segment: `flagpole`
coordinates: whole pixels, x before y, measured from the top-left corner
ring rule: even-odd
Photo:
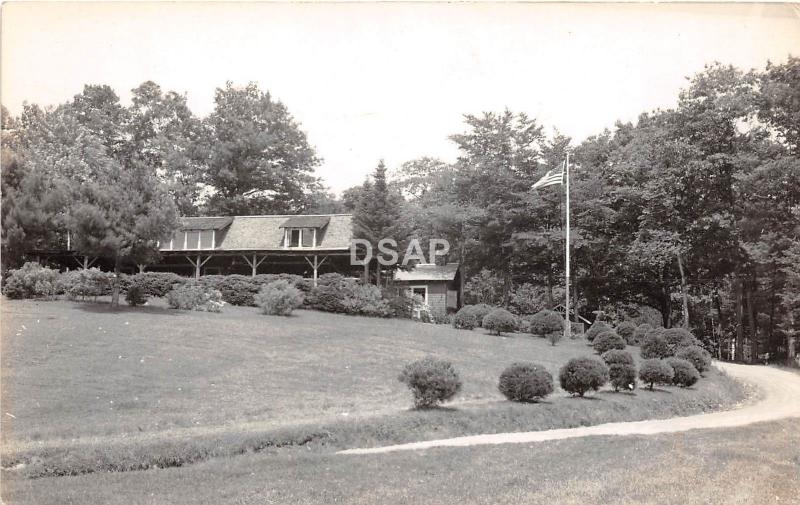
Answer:
[[[566,236],[565,259],[565,291],[566,295],[565,306],[565,336],[571,339],[570,308],[570,221],[570,205],[569,182],[569,152],[566,153],[565,167],[566,185],[565,183],[566,203]]]

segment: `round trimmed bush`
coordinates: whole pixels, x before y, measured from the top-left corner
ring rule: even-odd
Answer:
[[[609,377],[609,371],[607,366],[601,360],[591,357],[571,358],[559,371],[559,382],[562,389],[574,395],[583,396],[587,391],[592,390],[596,391],[608,381]]]
[[[675,357],[684,359],[692,363],[697,370],[701,374],[709,369],[711,365],[711,355],[704,349],[701,346],[694,346],[683,347],[676,352]]]
[[[648,385],[648,387],[652,392],[654,384],[671,384],[674,376],[673,368],[663,359],[646,359],[640,364],[639,375],[640,380]]]
[[[624,321],[618,325],[615,331],[619,335],[623,338],[627,345],[631,345],[635,344],[634,334],[637,328],[633,322],[629,321]]]
[[[482,323],[485,317],[495,309],[495,307],[482,303],[474,305],[470,306],[473,313],[474,313],[477,321],[477,326],[482,326]]]
[[[454,328],[472,330],[479,325],[473,306],[468,305],[461,308],[454,316],[453,323]]]
[[[664,330],[663,334],[669,348],[670,356],[674,356],[680,348],[698,345],[701,343],[696,339],[692,333],[683,328],[671,328]]]
[[[635,365],[632,364],[617,363],[609,365],[609,372],[610,382],[613,387],[615,392],[625,389],[633,391],[632,390],[636,389],[636,381],[637,371]]]
[[[665,337],[663,328],[656,328],[649,331],[645,336],[641,345],[641,356],[645,359],[663,359],[671,356],[671,349]]]
[[[498,309],[495,309],[484,317],[482,323],[482,328],[489,330],[491,334],[499,335],[503,332],[513,332],[516,328],[517,324],[516,317],[508,311],[499,307]]]
[[[152,297],[164,297],[177,285],[184,284],[190,280],[170,272],[144,272],[129,276],[127,283],[131,286],[135,285],[142,289],[143,293],[147,296]]]
[[[432,357],[427,357],[406,365],[398,377],[399,381],[407,385],[413,395],[415,408],[431,408],[454,397],[462,387],[462,383],[452,364],[448,361]]]
[[[552,375],[542,366],[532,363],[514,363],[505,369],[500,376],[499,380],[498,389],[508,400],[516,402],[535,402],[552,393],[554,388]]]
[[[625,365],[634,366],[635,362],[633,356],[628,352],[624,350],[613,349],[603,353],[601,357],[605,363],[609,366],[616,365]]]
[[[645,323],[638,325],[635,330],[633,334],[633,345],[640,345],[643,341],[645,336],[649,331],[653,329],[652,325]]]
[[[585,335],[588,341],[591,342],[601,333],[614,330],[605,322],[596,320],[588,330],[587,330]]]
[[[257,305],[262,308],[263,314],[288,316],[295,309],[303,305],[304,297],[302,292],[288,281],[281,279],[272,282],[261,287],[260,291],[255,295],[254,300]]]
[[[700,378],[699,372],[696,369],[692,363],[684,359],[672,357],[667,359],[666,362],[672,367],[673,373],[672,384],[684,387],[690,387],[696,383]]]
[[[125,294],[125,299],[129,306],[135,306],[144,305],[147,301],[148,297],[144,291],[140,286],[136,285],[131,285],[127,290]]]
[[[564,320],[561,315],[554,311],[545,309],[538,312],[528,318],[529,324],[529,332],[535,336],[545,337],[554,332],[562,333],[564,330]]]
[[[626,346],[625,342],[621,336],[612,331],[609,331],[598,334],[593,342],[593,346],[597,353],[602,355],[605,352],[613,349],[624,350]]]

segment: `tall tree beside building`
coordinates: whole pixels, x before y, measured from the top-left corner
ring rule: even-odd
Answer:
[[[398,192],[391,189],[387,182],[387,169],[382,159],[376,168],[371,181],[365,181],[355,206],[353,218],[353,237],[368,241],[372,247],[373,259],[371,263],[374,267],[376,284],[381,285],[381,269],[393,271],[396,267],[391,266],[384,268],[376,258],[380,253],[378,247],[380,241],[384,239],[394,239],[398,245],[398,252],[401,257],[406,246],[409,233],[408,223],[402,211],[403,201],[402,197]],[[368,271],[369,264],[365,268],[365,278]]]
[[[300,213],[313,203],[313,198],[320,188],[319,180],[313,173],[320,161],[305,134],[284,105],[261,90],[253,83],[243,88],[236,88],[229,81],[225,87],[216,89],[214,110],[203,122],[203,180],[209,187],[212,194],[205,205],[207,214],[242,215]]]

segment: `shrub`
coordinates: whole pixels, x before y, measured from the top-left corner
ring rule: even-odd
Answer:
[[[680,349],[676,352],[675,357],[687,360],[692,363],[699,373],[703,373],[709,369],[711,365],[711,355],[706,350],[699,346],[688,346]]]
[[[602,321],[596,320],[590,328],[586,331],[585,335],[588,341],[591,342],[601,333],[609,331],[613,331],[609,325]]]
[[[559,380],[561,388],[568,392],[582,397],[590,389],[596,391],[608,381],[609,377],[609,372],[608,368],[601,360],[591,357],[571,358],[559,371]]]
[[[529,324],[529,332],[536,336],[545,337],[554,332],[561,334],[564,330],[564,320],[562,316],[556,312],[551,310],[542,310],[528,318]]]
[[[623,350],[613,349],[607,351],[600,356],[603,360],[609,367],[613,365],[627,365],[631,366],[636,365],[633,356],[628,352]]]
[[[649,331],[645,336],[641,345],[641,356],[645,359],[663,359],[671,356],[671,351],[664,334],[663,328],[656,328]]]
[[[472,305],[465,305],[454,316],[453,323],[454,328],[471,330],[478,326],[479,326],[475,312]]]
[[[468,279],[464,285],[464,293],[466,301],[471,302],[476,302],[480,304],[497,304],[502,300],[505,283],[503,279],[499,276],[487,269],[482,269],[478,274]]]
[[[386,301],[392,317],[411,319],[414,314],[414,310],[416,303],[413,297],[409,297],[390,289],[384,289],[382,292],[382,296]]]
[[[634,345],[636,342],[634,336],[635,332],[637,328],[633,322],[629,321],[624,321],[618,325],[616,329],[616,333],[621,336],[628,345]]]
[[[492,312],[496,308],[486,304],[480,303],[471,306],[476,318],[478,326],[482,326],[483,321],[486,315]]]
[[[415,408],[429,408],[452,398],[461,390],[462,383],[452,364],[448,361],[442,360],[432,357],[428,357],[406,365],[397,379],[406,385],[412,392],[414,399]]]
[[[653,327],[646,323],[644,323],[637,326],[633,334],[633,343],[636,345],[640,345],[643,341],[645,336],[649,331],[653,329]]]
[[[3,286],[3,294],[12,299],[20,299],[46,297],[49,298],[56,294],[59,275],[58,271],[41,265],[35,262],[27,262],[21,268],[11,270]]]
[[[176,285],[171,291],[167,293],[167,302],[170,307],[176,309],[215,312],[220,312],[225,302],[222,299],[222,295],[220,291],[197,282],[193,281],[180,285]]]
[[[142,291],[144,295],[151,297],[165,297],[173,288],[177,284],[183,284],[189,281],[189,279],[170,272],[143,272],[128,277],[127,283],[130,286],[138,286]]]
[[[545,368],[540,365],[529,363],[514,363],[505,369],[500,376],[499,380],[498,389],[508,400],[516,402],[535,402],[545,397],[553,392],[553,377]]]
[[[614,349],[624,350],[626,345],[622,337],[612,331],[608,331],[598,334],[593,342],[593,346],[596,352],[601,355],[607,351]]]
[[[304,296],[301,291],[286,280],[277,280],[263,286],[255,297],[255,303],[263,310],[264,314],[289,316],[294,309],[299,307],[303,304]]]
[[[516,317],[508,311],[501,308],[497,308],[484,317],[482,323],[482,327],[490,331],[491,334],[499,335],[503,332],[512,332],[516,329],[517,323]]]
[[[131,285],[127,290],[125,295],[125,299],[129,306],[137,306],[142,305],[146,303],[148,298],[144,291],[140,286],[136,285]]]
[[[663,359],[646,359],[640,364],[639,377],[644,383],[648,384],[649,388],[652,392],[654,384],[671,384],[674,374],[673,368]]]
[[[689,387],[695,384],[700,378],[699,373],[692,363],[684,359],[672,357],[667,359],[666,361],[673,371],[672,384],[684,387]]]
[[[674,356],[679,349],[700,344],[700,342],[687,330],[683,328],[672,328],[664,330],[663,334],[669,348],[669,356]]]
[[[318,281],[318,286],[312,289],[307,298],[307,306],[319,310],[338,313],[353,314],[382,317],[389,317],[393,316],[393,310],[388,301],[382,297],[382,292],[377,286],[369,285],[362,285],[358,280],[345,277],[339,274],[323,274]]]
[[[256,301],[255,297],[259,292],[261,285],[257,283],[254,277],[235,274],[231,275],[217,275],[203,276],[198,281],[209,288],[217,289],[221,293],[223,301],[232,305],[241,306],[260,306]],[[266,284],[270,281],[266,282],[262,281],[262,284]]]
[[[75,300],[79,298],[83,300],[100,296],[111,294],[113,286],[113,274],[102,272],[96,268],[90,268],[66,272],[61,275],[58,282],[58,289],[66,295],[68,299]]]
[[[609,365],[609,372],[610,382],[616,392],[622,389],[634,390],[636,387],[636,379],[637,371],[635,365],[631,364],[620,364],[622,363]]]

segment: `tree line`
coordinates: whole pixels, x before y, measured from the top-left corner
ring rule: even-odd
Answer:
[[[495,304],[504,305],[521,285],[542,286],[550,304],[558,304],[564,277],[564,200],[559,186],[532,191],[531,186],[545,171],[559,166],[569,150],[572,159],[571,184],[573,303],[584,316],[625,307],[647,306],[660,312],[663,325],[691,327],[719,342],[736,342],[735,358],[794,345],[800,314],[800,59],[792,58],[753,72],[715,63],[690,79],[673,108],[642,113],[636,122],[622,122],[577,144],[557,132],[548,136],[535,118],[509,110],[464,116],[465,130],[450,137],[459,149],[455,163],[428,157],[411,160],[390,171],[381,161],[371,178],[334,199],[313,172],[321,160],[286,107],[253,84],[238,88],[229,83],[216,91],[214,111],[202,119],[191,114],[184,96],[147,82],[133,90],[131,104],[125,107],[109,86],[88,86],[71,101],[51,109],[27,104],[16,118],[3,111],[3,251],[5,267],[31,249],[45,249],[63,240],[63,230],[74,230],[78,247],[111,257],[137,261],[154,253],[153,241],[175,224],[175,216],[334,212],[354,212],[354,235],[371,241],[448,238],[452,259],[461,262],[464,283],[475,278]],[[376,262],[370,277],[380,283],[381,271]]]

